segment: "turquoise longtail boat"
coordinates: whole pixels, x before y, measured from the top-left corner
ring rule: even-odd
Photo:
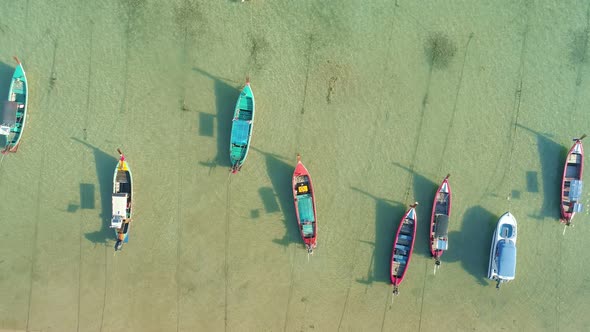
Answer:
[[[11,82],[9,91],[8,100],[4,102],[0,111],[0,137],[4,136],[5,140],[1,152],[4,154],[17,151],[25,126],[27,112],[28,86],[24,70],[21,63],[18,58],[14,57],[17,63]]]
[[[231,169],[232,173],[237,173],[241,168],[246,159],[249,149],[251,138],[255,109],[255,102],[253,93],[248,78],[246,84],[241,92],[235,107],[234,116],[232,122],[232,126],[230,144],[230,155]]]

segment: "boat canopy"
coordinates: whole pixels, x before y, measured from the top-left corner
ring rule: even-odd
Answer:
[[[569,197],[570,201],[578,201],[582,195],[582,189],[583,185],[581,180],[572,180],[570,184],[569,193]]]
[[[448,227],[449,219],[448,215],[441,214],[437,214],[436,216],[435,214],[435,237],[438,238],[442,237],[446,238],[448,234]]]
[[[512,279],[515,277],[516,263],[516,247],[514,242],[510,240],[502,240],[498,242],[497,254],[498,266],[498,277],[505,279]]]
[[[232,131],[232,135],[231,139],[232,143],[239,145],[245,145],[248,143],[248,139],[250,130],[250,122],[245,120],[234,120]]]
[[[305,195],[300,195],[298,198],[298,203],[297,201],[298,206],[299,216],[301,222],[314,222],[315,220],[313,207],[313,203],[311,195],[307,194]]]
[[[126,217],[127,202],[127,198],[128,194],[126,193],[114,193],[112,197],[112,211],[113,217],[116,216],[120,216],[124,218]]]

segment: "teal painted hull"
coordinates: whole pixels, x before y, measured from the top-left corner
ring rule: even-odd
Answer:
[[[233,117],[229,151],[230,157],[231,169],[233,173],[237,173],[241,168],[245,161],[249,151],[254,120],[255,108],[255,99],[249,82],[248,81],[242,90],[236,104]]]
[[[25,127],[27,114],[28,90],[28,86],[25,73],[21,63],[15,58],[18,64],[12,77],[8,97],[8,101],[4,103],[2,113],[3,119],[0,119],[0,132],[4,139],[2,153],[16,152],[22,136]]]

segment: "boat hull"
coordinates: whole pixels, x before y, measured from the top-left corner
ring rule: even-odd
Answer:
[[[16,57],[17,65],[13,74],[9,90],[8,101],[3,107],[11,107],[11,114],[14,110],[13,118],[10,123],[0,124],[0,131],[5,140],[1,153],[17,152],[25,127],[27,118],[28,92],[28,84],[25,72],[23,67],[19,60]]]
[[[394,287],[394,292],[397,292],[397,288],[403,281],[410,263],[414,246],[416,236],[417,220],[415,205],[412,205],[402,218],[395,235],[390,262],[390,280]]]
[[[517,225],[517,221],[510,212],[507,212],[499,218],[492,240],[489,262],[488,273],[488,278],[498,282],[498,286],[502,283],[511,281],[515,279],[516,259]]]
[[[429,237],[430,237],[429,245],[431,254],[436,261],[437,265],[440,264],[440,258],[444,252],[448,249],[448,236],[447,232],[448,222],[450,218],[452,205],[452,192],[447,175],[436,192],[432,208]]]
[[[581,191],[581,189],[584,161],[584,152],[581,140],[577,138],[568,152],[564,166],[561,188],[561,200],[560,204],[561,216],[561,222],[567,225],[570,225],[576,212],[580,210],[582,206],[581,199],[574,191]],[[578,197],[572,197],[574,193]]]
[[[292,189],[293,193],[295,210],[300,234],[308,252],[312,253],[317,244],[317,215],[316,208],[315,193],[311,177],[307,169],[301,162],[298,155],[298,161],[292,177]]]
[[[232,173],[237,173],[243,165],[247,157],[249,151],[254,120],[255,110],[255,99],[249,82],[247,82],[240,94],[235,106],[230,141],[230,149],[229,147],[231,169]]]

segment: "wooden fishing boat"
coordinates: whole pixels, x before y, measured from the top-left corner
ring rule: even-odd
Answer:
[[[416,236],[417,220],[416,207],[418,204],[417,202],[409,206],[409,210],[403,216],[397,230],[394,240],[392,254],[391,256],[390,275],[391,282],[394,288],[393,292],[394,296],[398,294],[398,286],[402,283],[408,268],[413,250]]]
[[[241,168],[246,159],[249,150],[255,112],[255,99],[250,84],[249,79],[247,79],[246,84],[242,90],[236,104],[232,124],[230,144],[230,155],[231,169],[232,173],[237,173]]]
[[[4,102],[0,111],[0,137],[4,137],[4,143],[1,152],[4,154],[17,151],[26,124],[28,93],[28,86],[26,76],[22,65],[18,58],[14,57],[17,64],[11,80],[9,91],[8,100]]]
[[[499,220],[493,236],[490,253],[488,273],[488,278],[497,281],[497,289],[503,283],[515,280],[516,261],[517,221],[510,212],[506,212]]]
[[[292,181],[292,186],[296,215],[300,233],[306,247],[308,254],[312,254],[314,249],[316,248],[317,236],[317,216],[316,209],[315,194],[311,178],[308,171],[302,163],[299,153],[297,156],[297,165],[294,171]]]
[[[440,258],[444,252],[444,251],[448,249],[448,227],[451,211],[451,204],[452,194],[450,185],[448,179],[450,175],[447,175],[436,192],[432,208],[430,228],[430,249],[432,256],[435,260],[435,266],[440,266]]]
[[[132,182],[132,174],[124,155],[119,148],[118,151],[121,156],[115,169],[113,180],[112,207],[112,217],[110,227],[115,229],[116,240],[115,251],[121,250],[123,243],[128,243],[132,212],[132,201],[133,197]]]
[[[574,143],[567,155],[563,172],[561,188],[561,222],[568,226],[570,225],[576,212],[581,212],[584,204],[581,202],[582,190],[582,180],[584,160],[584,152],[581,140],[587,136],[583,135],[582,137],[574,139]]]

